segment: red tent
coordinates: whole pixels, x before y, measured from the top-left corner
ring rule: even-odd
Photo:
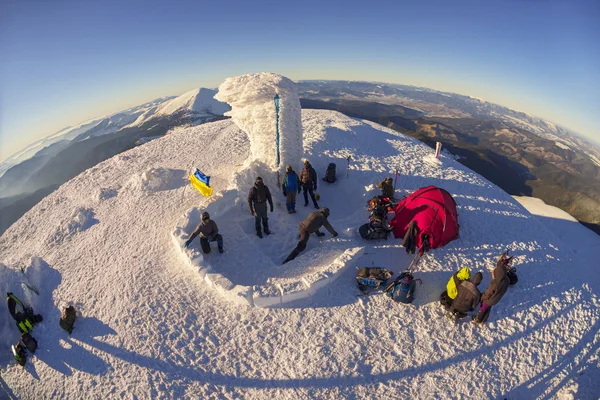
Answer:
[[[414,220],[417,226],[416,245],[422,251],[423,235],[429,235],[429,240],[430,248],[437,248],[445,245],[459,236],[459,227],[455,201],[449,193],[443,189],[433,186],[429,186],[418,190],[402,200],[395,208],[395,216],[390,222],[390,226],[393,230],[395,238],[403,238],[408,230],[410,222]]]

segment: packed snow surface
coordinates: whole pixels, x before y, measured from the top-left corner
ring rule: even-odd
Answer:
[[[301,158],[303,154],[303,134],[301,116],[301,108],[296,86],[294,82],[287,78],[273,73],[261,73],[257,74],[248,74],[236,77],[228,78],[219,88],[216,99],[228,103],[233,109],[224,115],[231,116],[234,121],[249,136],[252,159],[265,163],[273,170],[279,169],[284,171],[286,165],[290,165],[297,171],[301,166]],[[275,95],[279,95],[279,143],[280,161],[277,165],[277,133]]]
[[[297,243],[298,223],[312,210],[299,203],[298,214],[287,214],[282,194],[273,184],[270,188],[276,201],[275,211],[269,214],[273,235],[258,239],[244,199],[256,174],[269,170],[268,164],[253,163],[250,170],[241,168],[252,155],[250,137],[231,120],[210,123],[174,133],[109,159],[66,183],[23,216],[0,237],[0,288],[30,303],[45,319],[34,331],[40,347],[23,369],[12,360],[7,347],[17,341],[19,335],[4,306],[0,308],[0,397],[81,399],[137,398],[146,399],[214,398],[283,399],[501,398],[514,399],[554,398],[595,399],[599,398],[600,280],[597,272],[598,242],[590,251],[595,253],[594,263],[578,254],[577,249],[502,190],[443,154],[437,164],[423,161],[434,151],[415,140],[374,123],[350,118],[333,111],[303,110],[304,152],[321,175],[330,161],[337,164],[339,181],[330,186],[320,181],[321,206],[331,208],[330,222],[341,236],[311,237],[305,250],[289,268],[303,275],[337,257],[342,250],[364,247],[363,254],[333,283],[300,300],[269,308],[243,306],[218,293],[175,249],[171,233],[189,210],[211,208],[225,240],[225,253],[212,252],[201,260],[234,284],[258,284],[292,272],[280,263]],[[385,266],[399,273],[411,261],[398,240],[363,242],[354,230],[367,220],[366,201],[378,192],[375,184],[398,169],[397,198],[430,184],[447,189],[458,203],[460,238],[427,254],[414,275],[422,280],[412,305],[400,305],[381,295],[357,298],[354,266]],[[492,310],[488,324],[480,328],[469,322],[452,323],[445,317],[437,300],[451,274],[462,266],[485,271],[482,289],[488,285],[496,259],[508,246],[516,257],[519,281]],[[205,199],[187,185],[185,176],[193,165],[210,176],[215,195]],[[75,304],[81,314],[71,337],[59,328],[60,313],[67,304]],[[41,292],[39,297],[21,287],[20,265]]]

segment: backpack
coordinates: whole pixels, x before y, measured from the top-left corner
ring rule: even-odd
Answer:
[[[371,218],[370,222],[363,225],[359,227],[359,233],[362,238],[368,240],[376,240],[387,239],[391,231],[385,228],[384,224],[377,218]]]
[[[405,271],[393,282],[385,289],[387,296],[391,298],[395,301],[407,304],[411,303],[414,299],[414,293],[416,286],[416,281],[411,272]]]
[[[369,200],[367,210],[370,212],[372,212],[379,207],[381,207],[385,209],[386,213],[393,210],[393,208],[389,198],[382,196],[376,196]]]
[[[377,288],[381,286],[385,286],[390,278],[393,276],[393,272],[387,269],[379,267],[365,267],[359,269],[356,276],[358,288],[365,294],[367,287]]]
[[[331,162],[328,166],[324,177],[323,180],[329,183],[333,183],[337,180],[336,175],[336,164]]]
[[[518,277],[516,273],[516,268],[512,267],[509,267],[509,269],[507,273],[507,277],[509,281],[509,286],[511,286],[515,285],[518,281]]]

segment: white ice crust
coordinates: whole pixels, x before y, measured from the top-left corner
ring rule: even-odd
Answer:
[[[228,78],[220,87],[214,99],[230,104],[232,110],[225,114],[232,117],[237,126],[248,134],[251,145],[252,161],[257,160],[266,164],[270,169],[283,171],[287,165],[291,165],[297,171],[301,165],[301,159],[303,155],[303,139],[301,117],[301,108],[296,86],[293,81],[283,76],[272,73],[257,73]],[[276,111],[274,98],[278,93],[280,109],[279,111],[280,161],[277,165],[276,126]]]

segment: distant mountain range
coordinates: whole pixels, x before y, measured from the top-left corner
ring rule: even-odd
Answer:
[[[415,137],[432,146],[439,141],[464,164],[485,177],[511,194],[537,197],[564,210],[600,234],[600,150],[594,144],[555,124],[530,115],[467,96],[411,86],[372,82],[323,81],[302,81],[298,83],[303,108],[333,109],[353,117],[368,119]],[[200,124],[221,119],[230,106],[214,99],[217,90],[201,88],[176,97],[166,97],[64,129],[28,146],[0,164],[0,234],[36,203],[63,183],[87,169],[117,154],[166,134],[175,127]]]
[[[433,147],[436,141],[442,142],[444,147],[459,157],[461,162],[513,195],[523,195],[537,197],[566,211],[590,228],[600,234],[600,149],[592,143],[557,125],[528,114],[466,96],[410,86],[369,82],[321,81],[303,81],[299,82],[302,108],[317,108],[337,110],[350,116],[371,120],[417,138]]]
[[[193,90],[178,97],[166,97],[103,117],[84,122],[78,126],[66,128],[31,145],[0,163],[0,194],[0,234],[5,230],[32,206],[63,183],[87,169],[115,155],[155,138],[167,134],[173,127],[196,125],[224,118],[223,114],[229,110],[229,106],[214,99],[216,90],[202,88]]]

